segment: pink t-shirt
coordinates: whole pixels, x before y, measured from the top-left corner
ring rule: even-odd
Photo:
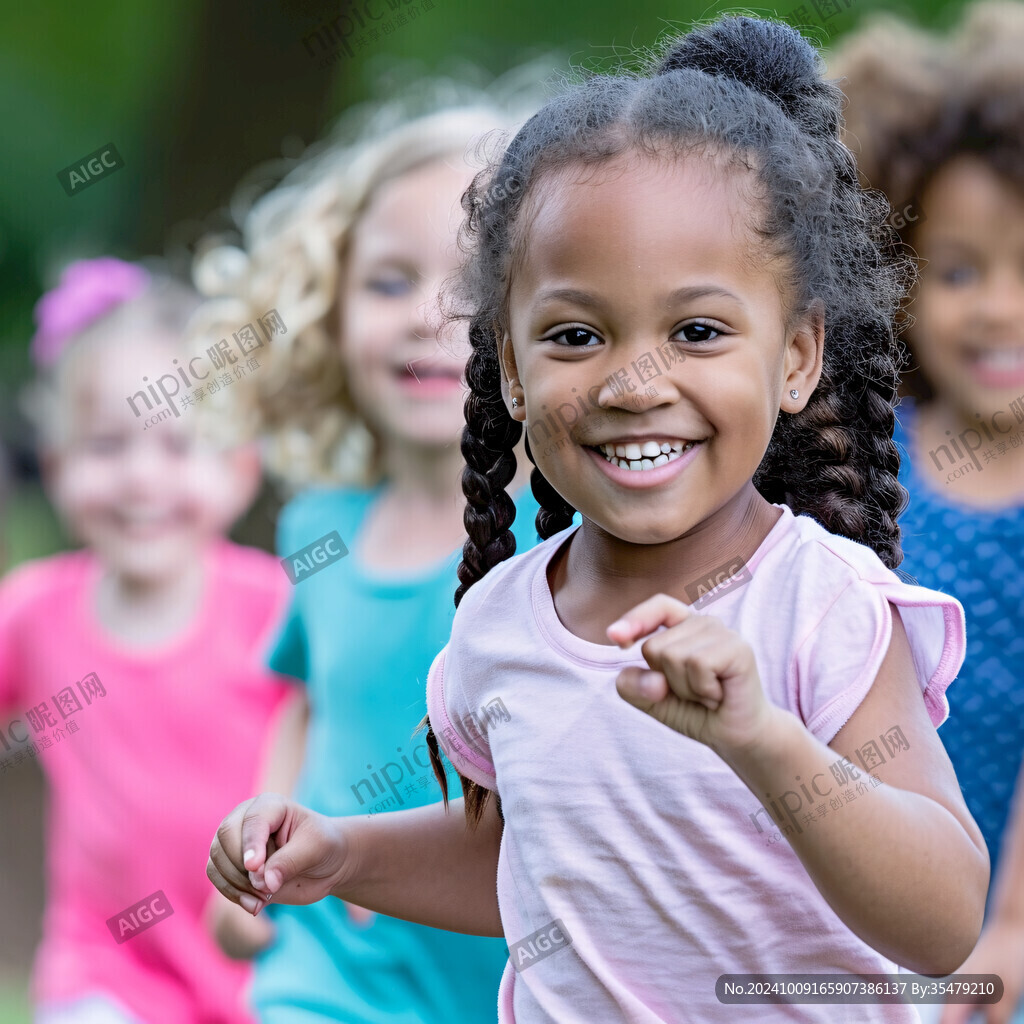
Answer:
[[[246,1024],[253,1019],[241,1002],[250,967],[223,957],[202,924],[202,911],[214,892],[205,874],[210,844],[222,817],[252,793],[272,719],[288,689],[286,677],[271,674],[260,662],[287,604],[291,586],[276,559],[262,552],[218,540],[204,551],[205,589],[197,615],[181,635],[157,648],[133,649],[122,646],[95,618],[93,601],[101,566],[88,551],[63,554],[19,567],[0,586],[0,715],[10,752],[0,742],[0,778],[18,770],[16,762],[36,756],[49,783],[46,834],[47,903],[33,981],[33,997],[39,1003],[75,998],[91,991],[108,992],[148,1024]],[[129,909],[159,891],[164,895],[139,911]],[[14,746],[27,735],[35,754]]]
[[[765,845],[773,826],[755,797],[715,753],[627,704],[616,693],[615,680],[623,666],[644,664],[639,643],[627,651],[582,640],[564,628],[555,611],[545,568],[575,527],[492,569],[468,591],[456,615],[450,641],[432,665],[427,687],[428,711],[441,746],[461,773],[500,795],[505,822],[496,888],[505,935],[518,963],[507,965],[498,996],[500,1024],[577,1021],[694,1024],[749,1021],[842,1022],[917,1021],[916,1009],[898,1005],[723,1005],[715,995],[716,980],[723,974],[825,972],[897,973],[898,968],[855,936],[828,907],[785,840]],[[936,726],[949,714],[944,691],[959,669],[965,651],[964,613],[956,599],[903,582],[867,547],[831,534],[813,520],[780,505],[780,517],[747,565],[752,577],[702,609],[742,635],[753,646],[764,691],[773,702],[793,712],[826,745],[866,697],[889,646],[892,603],[900,608],[926,706]],[[827,828],[833,810],[825,799],[825,816],[808,823],[796,814],[800,828]],[[871,799],[864,771],[852,798]]]

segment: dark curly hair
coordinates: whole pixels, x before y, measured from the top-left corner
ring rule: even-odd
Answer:
[[[915,228],[928,214],[922,200],[936,175],[958,157],[970,155],[982,160],[997,176],[1024,195],[1024,65],[1020,62],[1024,41],[1024,4],[1002,0],[989,0],[966,7],[961,23],[952,27],[947,36],[936,36],[887,14],[874,16],[863,29],[848,36],[829,59],[829,71],[837,76],[847,96],[844,141],[856,155],[863,184],[883,191],[896,206],[911,205],[917,212],[914,220],[893,219],[902,242],[913,245]],[[911,338],[906,338],[909,371],[903,375],[902,392],[925,402],[934,396],[933,389],[914,363]]]
[[[757,229],[768,253],[785,258],[790,314],[808,314],[816,304],[825,309],[825,344],[821,380],[800,414],[781,414],[753,482],[763,498],[812,516],[828,530],[871,546],[889,568],[902,561],[897,518],[907,499],[897,480],[900,458],[892,439],[898,371],[894,319],[913,270],[883,225],[890,210],[882,195],[862,190],[852,154],[839,140],[842,93],[826,79],[818,52],[792,28],[774,21],[732,16],[697,29],[671,43],[647,74],[595,75],[547,104],[523,126],[494,166],[481,173],[464,196],[463,240],[468,252],[461,281],[469,306],[470,360],[463,436],[466,541],[455,602],[493,566],[513,555],[514,506],[505,489],[513,477],[522,425],[510,417],[502,397],[497,345],[508,322],[507,300],[512,273],[527,248],[519,212],[542,176],[567,165],[595,165],[625,152],[709,154],[738,163],[754,175],[761,216]],[[571,525],[574,510],[534,466],[531,481],[540,505],[537,529],[543,539]],[[461,775],[467,821],[477,823],[490,793]],[[427,746],[447,805],[447,781],[437,742],[427,720]]]

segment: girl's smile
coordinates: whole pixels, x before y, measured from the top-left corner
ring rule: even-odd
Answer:
[[[611,479],[627,487],[641,487],[656,486],[672,479],[684,470],[698,454],[700,442],[675,439],[641,440],[637,439],[626,443],[605,444],[586,449],[593,454],[598,465]]]

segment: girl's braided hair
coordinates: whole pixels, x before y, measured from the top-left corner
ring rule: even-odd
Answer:
[[[519,224],[524,201],[544,173],[571,165],[595,165],[625,152],[713,154],[753,171],[762,217],[757,229],[768,254],[784,258],[792,317],[825,309],[825,344],[821,380],[801,413],[781,414],[753,482],[764,499],[812,516],[829,531],[868,544],[891,569],[902,561],[897,518],[907,499],[897,479],[900,457],[892,439],[898,368],[894,319],[914,271],[885,223],[890,210],[882,195],[861,189],[853,156],[839,140],[842,93],[823,77],[819,54],[794,30],[777,22],[733,15],[673,41],[649,75],[594,76],[550,102],[522,127],[495,166],[479,175],[464,197],[463,243],[469,254],[461,278],[469,303],[471,352],[463,437],[466,540],[455,602],[490,569],[513,554],[514,505],[505,490],[514,475],[521,424],[511,419],[503,400],[496,348],[508,321],[507,296],[516,261],[524,258],[525,232]],[[541,507],[536,526],[542,540],[571,525],[574,510],[534,466],[531,485]],[[489,792],[460,774],[468,822],[477,823]],[[427,721],[427,745],[446,803],[449,795],[437,741]]]

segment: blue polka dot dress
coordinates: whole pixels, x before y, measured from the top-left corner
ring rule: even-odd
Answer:
[[[901,451],[900,481],[910,494],[909,504],[900,519],[904,560],[900,568],[926,587],[946,593],[960,600],[966,615],[967,652],[958,678],[949,688],[950,717],[938,732],[950,756],[968,806],[988,845],[995,880],[999,854],[1024,749],[1024,505],[988,510],[968,508],[945,496],[916,470],[909,458],[916,414],[914,406],[904,401],[898,409],[894,438]]]

